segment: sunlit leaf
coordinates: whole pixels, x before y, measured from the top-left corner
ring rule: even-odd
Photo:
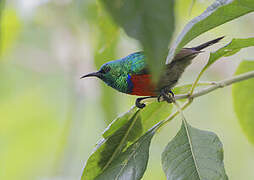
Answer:
[[[147,57],[147,61],[150,66],[151,72],[157,80],[165,63],[165,59],[167,54],[169,42],[170,42],[174,29],[174,0],[156,0],[158,1],[150,0],[145,1],[127,0],[101,0],[104,4],[106,8],[110,13],[117,24],[121,26],[129,36],[134,38],[140,41],[144,48],[145,54]]]
[[[93,179],[103,173],[107,169],[112,166],[112,162],[117,160],[121,154],[135,142],[139,138],[143,135],[152,127],[157,123],[162,120],[166,118],[170,113],[173,106],[165,102],[159,103],[155,102],[149,104],[143,109],[139,109],[134,107],[128,112],[120,116],[110,124],[103,134],[103,138],[98,144],[95,150],[88,160],[85,167],[83,172],[82,179],[87,179],[85,180]]]
[[[193,8],[196,3],[196,0],[192,0],[190,5],[189,12],[190,14],[192,12]]]
[[[21,22],[15,10],[13,9],[4,9],[2,13],[1,24],[0,33],[1,31],[0,49],[0,55],[3,55],[8,52],[9,48],[10,49],[17,38],[20,32],[21,28]]]
[[[171,112],[172,108],[172,105],[165,102],[153,102],[149,104],[145,106],[145,108],[141,110],[139,115],[141,118],[141,119],[143,126],[144,131],[146,131],[152,127],[154,125],[160,121],[166,119],[164,118],[168,117]],[[128,122],[131,117],[138,109],[137,107],[132,107],[130,110],[117,118],[106,128],[103,134],[104,139],[105,138],[111,135],[122,126],[126,123]]]
[[[163,169],[166,175],[168,180],[186,180],[184,179],[193,180],[211,180],[213,179],[224,180],[228,179],[224,169],[223,156],[223,149],[222,144],[216,134],[212,132],[205,131],[192,127],[184,120],[183,120],[181,128],[175,137],[169,143],[166,147],[162,155],[162,161]]]
[[[254,143],[254,93],[253,95],[254,89],[254,78],[247,80],[233,85],[232,90],[234,103],[234,109],[239,120],[239,122],[244,132],[247,136],[250,142]],[[254,61],[243,61],[239,66],[236,72],[236,74],[241,74],[250,71],[254,71]]]
[[[205,32],[225,23],[244,15],[254,11],[254,5],[253,0],[216,0],[213,4],[206,9],[201,15],[195,18],[188,23],[180,34],[170,50],[169,54],[167,58],[167,62],[170,63],[176,53],[189,42],[198,36]]]
[[[103,137],[106,138],[110,136],[116,132],[119,128],[120,127],[121,127],[129,121],[132,117],[138,110],[138,108],[134,106],[130,109],[130,110],[116,118],[105,130],[103,134]]]

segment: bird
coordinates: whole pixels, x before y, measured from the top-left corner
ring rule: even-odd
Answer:
[[[131,95],[142,96],[136,99],[135,105],[139,108],[143,109],[146,105],[140,101],[149,98],[157,98],[160,102],[161,97],[169,103],[173,102],[174,96],[172,89],[177,83],[187,66],[189,66],[194,58],[201,53],[203,49],[216,43],[225,37],[223,36],[207,42],[195,47],[189,48],[183,48],[175,55],[173,59],[169,64],[165,64],[159,80],[156,84],[152,81],[152,76],[149,70],[149,68],[146,62],[146,57],[143,51],[135,52],[117,60],[110,61],[102,65],[98,71],[87,74],[80,77],[81,79],[89,77],[96,77],[102,80],[109,86],[115,89],[120,92]]]

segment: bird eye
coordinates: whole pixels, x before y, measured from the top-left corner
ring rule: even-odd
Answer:
[[[111,67],[110,66],[106,66],[99,71],[104,74],[105,74],[111,70]]]

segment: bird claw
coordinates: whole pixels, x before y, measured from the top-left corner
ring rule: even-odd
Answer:
[[[163,98],[161,101],[161,97],[162,99],[163,97],[161,93],[157,98],[158,103],[159,102],[163,101]]]
[[[157,97],[158,102],[160,102],[164,100],[168,102],[169,103],[175,102],[175,99],[174,94],[171,90],[167,92],[166,93],[165,89],[162,89],[160,94]],[[152,98],[156,98],[156,96],[149,96],[145,97],[137,98],[135,103],[136,107],[140,108],[141,109],[142,109],[147,106],[145,105],[147,104],[141,103],[142,100]]]
[[[167,93],[168,92],[165,92],[164,88],[161,92],[161,93],[157,98],[158,102],[162,101],[161,100],[162,97],[164,99],[162,100],[168,101],[166,102],[171,103],[175,101],[175,97],[173,92],[171,90]]]
[[[136,107],[140,108],[141,109],[145,107],[147,105],[143,103],[141,103],[142,100],[152,98],[156,98],[156,96],[149,96],[145,97],[137,98],[135,103]]]
[[[140,103],[140,101],[137,101],[139,99],[137,99],[135,105],[137,105],[135,106],[141,109],[143,109],[146,105],[144,103]]]
[[[146,105],[143,103],[140,102],[148,97],[144,97],[142,98],[137,98],[135,103],[136,107],[141,108],[139,109],[143,109]]]

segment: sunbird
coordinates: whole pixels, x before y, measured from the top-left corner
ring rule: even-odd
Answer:
[[[161,97],[168,102],[172,102],[172,98],[174,98],[174,94],[171,90],[176,84],[186,68],[199,53],[203,52],[201,50],[218,42],[225,37],[223,36],[195,47],[189,48],[182,48],[179,53],[177,53],[173,59],[170,64],[165,64],[162,75],[160,77],[159,81],[155,84],[153,83],[151,74],[149,72],[149,68],[146,62],[146,58],[143,52],[136,52],[129,55],[123,58],[116,60],[111,61],[106,63],[102,65],[99,71],[87,74],[80,78],[92,77],[96,77],[102,80],[109,86],[115,89],[120,92],[127,94],[139,96],[145,96],[136,99],[136,103],[135,103],[138,108],[144,108],[145,104],[140,102],[143,100],[149,98],[157,98],[159,102]]]

